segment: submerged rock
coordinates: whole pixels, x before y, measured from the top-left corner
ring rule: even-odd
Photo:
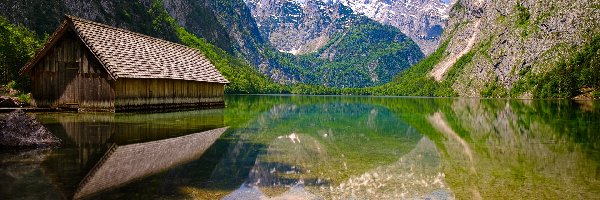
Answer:
[[[50,132],[42,125],[33,118],[20,110],[13,111],[0,120],[0,148],[10,148],[14,147],[27,148],[43,148],[60,146],[62,141]]]

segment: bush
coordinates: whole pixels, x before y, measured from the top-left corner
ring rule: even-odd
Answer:
[[[30,105],[31,103],[31,95],[30,93],[24,94],[26,93],[22,93],[17,96],[18,100],[19,101],[21,105]]]

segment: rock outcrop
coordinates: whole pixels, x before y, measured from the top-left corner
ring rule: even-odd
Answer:
[[[51,133],[42,125],[33,118],[20,110],[7,114],[4,118],[0,120],[0,148],[43,148],[56,147],[61,145],[62,141]]]
[[[0,107],[19,107],[21,103],[19,102],[18,98],[5,96],[0,96]]]

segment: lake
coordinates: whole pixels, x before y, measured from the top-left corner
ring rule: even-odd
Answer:
[[[58,149],[17,152],[4,150],[0,152],[0,199],[68,199],[75,198],[98,199],[254,199],[268,198],[289,199],[548,199],[596,199],[600,197],[600,101],[471,99],[379,97],[326,96],[232,95],[226,97],[227,108],[163,113],[121,113],[117,114],[37,113],[32,115],[64,141],[64,146]]]

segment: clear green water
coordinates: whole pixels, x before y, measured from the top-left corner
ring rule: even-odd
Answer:
[[[420,199],[596,199],[600,197],[600,102],[498,100],[418,98],[313,96],[227,96],[225,109],[147,114],[95,114],[51,113],[35,114],[36,118],[65,142],[65,146],[59,149],[23,152],[0,151],[0,199],[70,199],[91,180],[106,180],[110,187],[96,190],[84,197],[91,199],[258,199],[267,197],[285,199]],[[216,141],[200,139],[185,141],[188,135],[222,127],[229,127]],[[158,171],[133,176],[131,181],[119,182],[142,166],[156,166],[161,164],[169,166]],[[117,155],[139,158],[133,163],[121,158],[111,169],[116,172],[98,178],[99,168],[110,166]],[[151,144],[170,144],[167,156],[141,150]],[[197,152],[189,152],[189,143],[208,147]],[[191,154],[195,155],[192,160],[180,158]],[[168,159],[178,161],[165,164]]]

